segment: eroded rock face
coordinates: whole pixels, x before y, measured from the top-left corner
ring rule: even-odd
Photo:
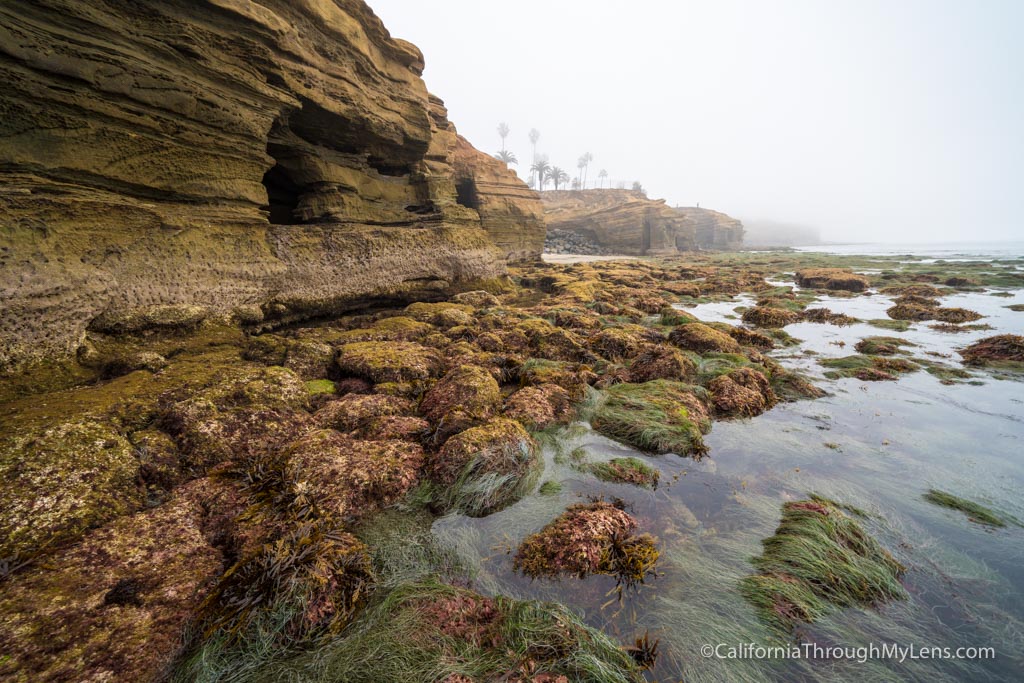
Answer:
[[[6,86],[0,93],[0,271],[0,372],[29,359],[72,352],[93,320],[101,328],[112,319],[126,329],[164,321],[159,311],[191,310],[185,323],[205,314],[230,315],[252,327],[342,311],[368,302],[432,295],[457,283],[494,277],[502,273],[505,260],[539,255],[544,232],[532,191],[458,140],[441,101],[429,95],[422,80],[423,57],[414,46],[393,38],[362,0],[298,0],[289,3],[206,0],[199,2],[45,0],[8,3],[0,10],[0,71]],[[476,183],[479,207],[461,205],[455,179]]]
[[[662,200],[651,200],[641,191],[610,189],[542,192],[546,220],[550,230],[576,233],[607,252],[632,255],[667,255],[700,249],[731,249],[742,245],[743,226],[739,221],[721,213],[699,208],[672,208]]]
[[[537,257],[544,245],[546,230],[543,205],[537,193],[527,187],[506,164],[476,149],[459,135],[455,148],[455,180],[459,200],[478,211],[483,228],[509,261],[522,261]]]

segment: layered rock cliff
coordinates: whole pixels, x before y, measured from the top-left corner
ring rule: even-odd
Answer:
[[[338,312],[374,301],[420,297],[502,274],[505,262],[538,256],[543,242],[540,204],[530,190],[458,138],[441,101],[429,95],[421,78],[423,59],[416,47],[392,37],[362,0],[96,0],[41,0],[0,6],[0,112],[0,373],[32,359],[74,352],[87,329],[122,330],[219,315],[256,327]],[[472,200],[459,188],[474,187]]]
[[[697,207],[676,207],[675,211],[682,216],[685,225],[693,229],[697,245],[703,249],[719,249],[723,250],[739,248],[743,244],[744,228],[740,221],[720,212]]]
[[[698,249],[725,249],[738,247],[742,241],[742,223],[723,214],[709,210],[670,207],[662,200],[651,200],[641,191],[600,189],[596,190],[547,192],[542,193],[546,219],[549,229],[574,232],[583,235],[607,251],[631,255],[667,255]]]

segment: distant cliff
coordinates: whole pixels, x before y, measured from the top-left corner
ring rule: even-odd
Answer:
[[[393,38],[362,0],[301,0],[261,3],[233,0],[42,0],[4,3],[0,10],[0,110],[0,351],[0,373],[29,360],[74,352],[86,331],[169,324],[206,315],[231,316],[247,325],[268,325],[343,311],[372,301],[411,299],[503,274],[505,261],[537,257],[545,235],[539,200],[513,174],[458,139],[441,101],[428,93],[421,77],[424,59],[413,45]]]
[[[672,208],[662,200],[651,200],[641,191],[600,189],[595,190],[546,192],[541,193],[547,224],[550,229],[579,233],[606,250],[621,254],[636,255],[665,255],[701,249],[732,249],[742,245],[743,229],[741,222],[721,213],[699,208]]]
[[[744,226],[740,221],[720,212],[697,207],[676,207],[676,212],[682,216],[686,226],[692,226],[698,247],[702,249],[712,249],[725,250],[741,248],[744,240]]]

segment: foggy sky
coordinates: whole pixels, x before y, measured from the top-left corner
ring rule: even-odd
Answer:
[[[394,36],[414,42],[425,53],[427,87],[447,103],[451,120],[475,146],[492,154],[501,147],[495,126],[504,120],[513,128],[507,145],[520,159],[520,176],[528,175],[532,151],[526,134],[534,127],[542,132],[538,150],[575,176],[577,157],[589,150],[594,156],[589,178],[605,167],[613,180],[640,181],[653,197],[720,210],[740,218],[798,222],[821,228],[824,239],[870,241],[1024,240],[1024,2],[916,0],[619,0],[367,0]]]

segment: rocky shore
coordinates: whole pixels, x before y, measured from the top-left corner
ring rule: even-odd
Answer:
[[[1011,334],[986,335],[941,358],[894,334],[929,321],[943,332],[979,332],[987,316],[942,301],[962,293],[1004,293],[1024,286],[1020,269],[809,254],[727,252],[742,244],[742,224],[714,211],[674,208],[626,190],[533,193],[505,166],[458,136],[441,102],[425,90],[420,51],[390,34],[362,0],[154,2],[47,0],[0,8],[3,122],[0,209],[0,678],[16,682],[249,680],[640,683],[659,656],[658,636],[597,628],[561,602],[496,594],[453,544],[441,544],[431,530],[440,519],[483,520],[582,480],[596,493],[547,503],[542,524],[507,529],[504,556],[516,578],[555,582],[566,592],[594,590],[598,605],[651,591],[668,547],[650,528],[664,509],[635,507],[604,486],[661,495],[667,483],[653,456],[706,464],[714,425],[746,420],[788,403],[819,398],[836,382],[896,381],[921,371],[949,384],[1022,377],[1024,338]],[[871,537],[866,514],[842,502],[802,493],[783,504],[779,525],[735,589],[772,635],[782,638],[847,606],[868,609],[906,597],[898,551]],[[863,322],[887,331],[859,340],[849,356],[818,358],[814,381],[772,354],[799,344],[784,328],[803,323],[841,327]],[[824,306],[822,298],[892,297],[885,319],[862,321]],[[557,449],[573,429],[629,451],[604,462]],[[1016,520],[936,490],[931,500],[999,528]],[[554,265],[540,260],[542,250],[555,254],[635,254],[651,258]],[[695,305],[729,304],[728,322],[693,315]],[[700,524],[689,509],[679,523]]]

